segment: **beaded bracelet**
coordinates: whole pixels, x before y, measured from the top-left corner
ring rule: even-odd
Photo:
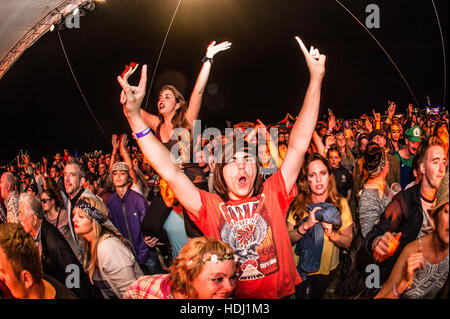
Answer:
[[[150,133],[151,130],[150,127],[147,127],[146,129],[140,132],[136,133],[132,133],[132,135],[134,139],[138,139],[143,137]]]

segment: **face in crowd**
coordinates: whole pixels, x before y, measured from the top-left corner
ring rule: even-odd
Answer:
[[[328,191],[328,187],[330,178],[329,172],[327,166],[320,160],[314,160],[309,164],[307,172],[307,181],[312,194],[319,196],[323,195],[324,193]]]
[[[105,176],[103,175],[107,174],[107,165],[104,163],[100,163],[99,166],[99,175],[101,176]]]
[[[401,129],[399,125],[397,124],[393,124],[391,127],[391,138],[394,142],[398,142],[400,138],[401,134]]]
[[[438,188],[445,174],[446,168],[446,157],[444,149],[440,145],[435,145],[428,148],[425,154],[424,161],[420,165],[420,170],[423,175],[423,182],[429,187],[434,188]]]
[[[127,185],[129,181],[129,175],[128,171],[120,170],[116,170],[112,172],[112,177],[113,183],[115,187],[123,187]]]
[[[92,218],[88,217],[85,212],[81,209],[77,207],[75,207],[73,211],[73,217],[72,219],[74,227],[74,232],[77,234],[82,235],[86,235],[90,234],[93,230],[94,226]]]
[[[58,172],[56,168],[55,167],[51,167],[50,170],[50,177],[53,177],[51,178],[56,179],[58,175]]]
[[[386,145],[386,140],[384,136],[380,135],[377,135],[372,138],[372,142],[378,143],[377,144],[381,147],[385,147]]]
[[[175,95],[173,91],[169,89],[165,89],[160,93],[157,105],[158,107],[158,112],[163,116],[170,114],[176,111],[180,106],[180,105],[177,101]]]
[[[223,168],[223,174],[225,182],[229,190],[229,198],[233,200],[243,199],[250,197],[253,192],[257,171],[256,162],[256,158],[246,152],[236,152],[233,157],[231,163],[227,163]]]
[[[366,138],[362,138],[360,141],[360,143],[359,147],[361,152],[364,152],[366,149],[367,145],[369,142],[370,141]]]
[[[346,143],[345,137],[343,133],[342,132],[338,132],[340,133],[336,134],[336,143],[339,147],[339,148],[343,149],[345,147]]]
[[[328,154],[328,159],[333,169],[334,168],[338,168],[341,160],[341,158],[338,151],[336,150],[330,150]]]
[[[420,141],[415,142],[408,140],[410,139],[405,139],[405,145],[409,153],[413,155],[417,154],[420,148]]]
[[[232,260],[226,260],[215,263],[210,261],[206,262],[201,272],[194,280],[192,284],[198,295],[198,299],[228,299],[236,286],[236,271],[235,262]]]
[[[80,169],[78,165],[76,164],[67,164],[64,169],[64,182],[65,188],[67,193],[71,198],[76,195],[83,186],[85,179],[80,176]]]

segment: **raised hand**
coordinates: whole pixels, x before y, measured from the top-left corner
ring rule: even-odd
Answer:
[[[141,72],[140,80],[138,86],[132,86],[128,84],[128,77],[124,76],[124,78],[118,75],[117,80],[122,87],[124,94],[125,98],[124,100],[121,93],[121,102],[123,106],[125,117],[134,114],[139,114],[140,107],[146,93],[147,73],[147,65],[143,65]]]
[[[374,119],[377,123],[378,122],[381,120],[381,115],[380,113],[376,113],[374,109],[373,111]]]
[[[326,56],[320,53],[318,49],[316,49],[312,45],[309,52],[304,44],[300,38],[297,35],[295,38],[299,44],[300,48],[303,53],[312,79],[322,79],[325,73],[325,66]]]
[[[336,120],[334,115],[333,115],[329,117],[328,120],[328,130],[330,130],[330,131],[334,128],[336,124]]]
[[[125,69],[124,70],[121,75],[121,76],[124,80],[128,82],[129,77],[136,71],[139,65],[133,62],[131,62],[130,65],[126,65]],[[126,102],[126,96],[124,91],[122,90],[120,97],[121,104],[125,104]]]
[[[213,41],[208,45],[206,53],[206,57],[211,58],[213,58],[216,53],[227,50],[230,48],[232,43],[228,41],[225,41],[221,43],[216,45],[216,41]]]
[[[126,151],[127,150],[128,142],[127,134],[122,134],[120,137],[120,143],[119,141],[120,148]]]
[[[371,122],[367,116],[365,119],[364,126],[368,132],[371,132],[373,128],[373,126]]]
[[[391,102],[389,103],[388,112],[388,116],[390,117],[394,116],[396,108],[396,104],[395,102]]]
[[[112,138],[111,140],[113,149],[117,150],[119,146],[119,138],[115,133],[114,135],[113,133]]]

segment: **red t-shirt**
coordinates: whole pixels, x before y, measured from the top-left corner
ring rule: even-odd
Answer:
[[[239,268],[237,286],[235,292],[235,297],[240,298],[274,299],[284,297],[295,292],[295,286],[301,282],[295,265],[292,248],[286,225],[286,215],[290,203],[297,193],[297,188],[293,187],[291,194],[287,193],[284,180],[280,169],[264,183],[261,195],[242,200],[231,200],[225,203],[218,195],[199,190],[202,203],[199,219],[191,213],[188,214],[205,236],[217,238],[227,243],[232,247],[239,258],[238,263]]]

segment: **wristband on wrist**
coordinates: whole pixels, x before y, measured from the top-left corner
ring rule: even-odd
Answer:
[[[296,232],[301,236],[304,236],[306,234],[306,231],[303,226],[303,224],[301,225],[296,228]],[[303,228],[303,229],[305,232],[305,233],[302,234],[299,230],[301,228]]]
[[[396,285],[395,283],[393,290],[395,296],[399,298],[400,298],[401,294],[402,293],[398,293],[396,289]]]
[[[212,64],[214,60],[212,59],[214,58],[210,58],[206,56],[202,59],[202,63],[204,63],[208,61]]]
[[[376,247],[380,240],[381,240],[382,236],[378,236],[378,238],[373,242],[372,247],[372,251],[373,251],[375,247]]]
[[[150,127],[147,127],[146,129],[140,132],[136,133],[132,133],[132,135],[134,139],[138,139],[143,137],[150,133],[151,130]]]

